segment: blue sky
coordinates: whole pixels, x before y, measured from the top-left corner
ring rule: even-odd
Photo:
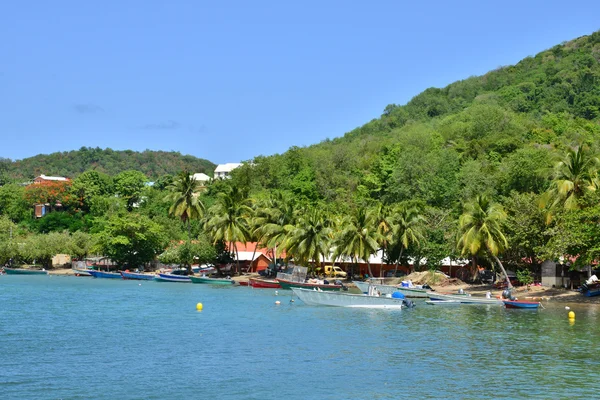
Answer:
[[[0,157],[16,159],[85,147],[178,151],[218,163],[246,161],[256,156],[280,153],[295,145],[303,146],[338,137],[380,115],[388,103],[404,104],[427,87],[438,87],[509,64],[559,43],[600,29],[600,1],[383,1],[201,1],[155,1],[150,0],[58,1],[4,2],[0,10],[0,82],[1,136]]]

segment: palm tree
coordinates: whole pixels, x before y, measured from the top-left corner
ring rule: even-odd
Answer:
[[[382,250],[382,254],[380,268],[380,276],[382,276],[383,264],[387,254],[387,249],[392,237],[392,229],[391,212],[390,207],[380,203],[376,207],[374,213],[375,222],[377,227],[378,239],[379,245]]]
[[[419,245],[424,236],[423,232],[424,228],[425,218],[417,207],[402,205],[396,208],[390,218],[391,220],[392,237],[391,242],[393,247],[398,251],[399,246],[399,254],[395,263],[394,275],[395,277],[403,252],[412,244]]]
[[[501,204],[493,202],[487,195],[478,195],[471,201],[467,202],[464,206],[464,212],[459,218],[459,228],[462,234],[458,242],[458,247],[462,255],[471,255],[473,264],[473,272],[477,271],[476,257],[479,252],[483,250],[488,252],[499,266],[507,281],[508,288],[511,289],[512,285],[503,265],[497,256],[508,247],[506,238],[502,231],[502,224],[506,220],[507,215]]]
[[[191,239],[191,228],[190,221],[193,219],[200,219],[204,214],[204,206],[197,196],[200,189],[200,183],[195,180],[187,171],[183,171],[178,174],[176,179],[167,187],[170,193],[164,199],[173,203],[169,209],[169,214],[179,217],[185,223],[187,223],[188,233],[188,239]]]
[[[380,238],[377,225],[376,216],[372,210],[368,210],[365,206],[360,206],[355,211],[353,215],[349,217],[344,221],[342,229],[339,235],[336,239],[336,249],[333,257],[342,256],[349,256],[355,260],[362,259],[367,263],[369,276],[373,277],[371,266],[369,259],[372,254],[376,253],[379,247],[378,241]]]
[[[320,264],[324,257],[330,253],[331,240],[332,231],[331,224],[325,213],[315,206],[303,210],[295,225],[288,225],[286,228],[287,233],[283,246],[287,253],[287,257],[293,256],[295,261],[302,265],[306,265],[312,260],[315,266]]]
[[[565,209],[569,210],[578,209],[580,206],[578,200],[582,198],[587,192],[595,191],[598,186],[598,168],[600,164],[599,158],[595,155],[589,152],[588,148],[582,145],[575,149],[569,148],[564,156],[556,164],[554,168],[553,178],[549,189],[542,197],[540,206],[544,207],[550,203],[550,210],[561,205]],[[552,217],[550,212],[547,217],[548,223]]]
[[[252,210],[249,199],[236,186],[229,186],[227,191],[217,193],[217,201],[209,210],[209,217],[206,223],[207,230],[212,237],[214,242],[222,240],[232,246],[236,257],[237,272],[239,273],[240,269],[239,264],[239,254],[236,242],[246,243],[250,236],[249,221],[252,214]]]
[[[294,209],[290,197],[279,191],[272,193],[266,201],[259,203],[255,211],[255,217],[253,222],[255,227],[254,233],[268,249],[274,249],[273,254],[273,260],[277,260],[277,247],[283,243],[287,234],[295,220]]]

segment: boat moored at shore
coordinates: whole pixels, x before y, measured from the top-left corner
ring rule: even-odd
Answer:
[[[235,280],[228,278],[212,278],[204,276],[189,276],[189,279],[190,277],[192,283],[201,284],[225,285],[231,285],[235,284]]]
[[[363,294],[353,294],[344,292],[324,291],[314,289],[310,289],[291,287],[294,294],[307,305],[316,306],[330,306],[339,307],[362,308],[400,309],[403,307],[403,299],[385,296],[371,296]]]
[[[48,271],[44,270],[21,268],[14,268],[4,267],[4,272],[9,275],[48,275]]]

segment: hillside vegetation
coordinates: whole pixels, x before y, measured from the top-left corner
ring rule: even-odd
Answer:
[[[46,155],[40,155],[16,161],[5,160],[2,164],[8,177],[14,179],[31,179],[42,174],[53,176],[62,176],[73,178],[88,170],[93,170],[113,176],[127,170],[136,170],[145,174],[148,178],[153,180],[164,175],[173,175],[182,170],[197,172],[203,172],[211,175],[216,165],[211,162],[188,155],[183,155],[177,152],[155,151],[148,150],[141,152],[137,152],[129,150],[121,151],[116,151],[109,148],[105,149],[83,147],[77,151],[59,152]]]
[[[541,193],[549,183],[547,169],[552,166],[551,152],[587,142],[596,150],[600,130],[600,31],[591,35],[575,39],[523,60],[516,65],[500,68],[479,77],[473,77],[451,84],[444,88],[429,88],[402,106],[388,105],[381,116],[339,138],[304,148],[293,148],[281,155],[255,158],[252,184],[254,189],[285,189],[305,198],[336,203],[341,207],[372,198],[387,203],[418,199],[437,207],[453,206],[477,193],[508,195],[512,191]]]

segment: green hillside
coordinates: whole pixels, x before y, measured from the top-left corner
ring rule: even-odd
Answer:
[[[251,173],[245,175],[244,182],[254,190],[279,188],[292,191],[295,195],[308,200],[335,203],[342,209],[365,200],[377,200],[389,204],[409,200],[419,200],[436,207],[453,207],[476,193],[486,192],[492,195],[508,195],[511,191],[540,193],[547,188],[553,152],[585,142],[597,150],[600,131],[600,31],[545,50],[512,66],[503,67],[478,77],[472,77],[441,88],[429,88],[413,98],[405,105],[388,105],[381,116],[338,138],[305,148],[293,148],[283,154],[270,157],[256,157]]]
[[[177,152],[153,151],[148,150],[141,152],[137,152],[129,150],[121,151],[116,151],[109,148],[105,149],[82,147],[80,150],[54,153],[47,155],[40,155],[12,162],[6,159],[3,165],[8,171],[9,177],[16,179],[30,179],[41,174],[63,176],[74,178],[88,170],[95,170],[113,176],[125,170],[137,170],[142,172],[150,179],[155,179],[166,174],[173,175],[183,170],[211,174],[215,167],[212,162],[189,155],[183,155]]]

